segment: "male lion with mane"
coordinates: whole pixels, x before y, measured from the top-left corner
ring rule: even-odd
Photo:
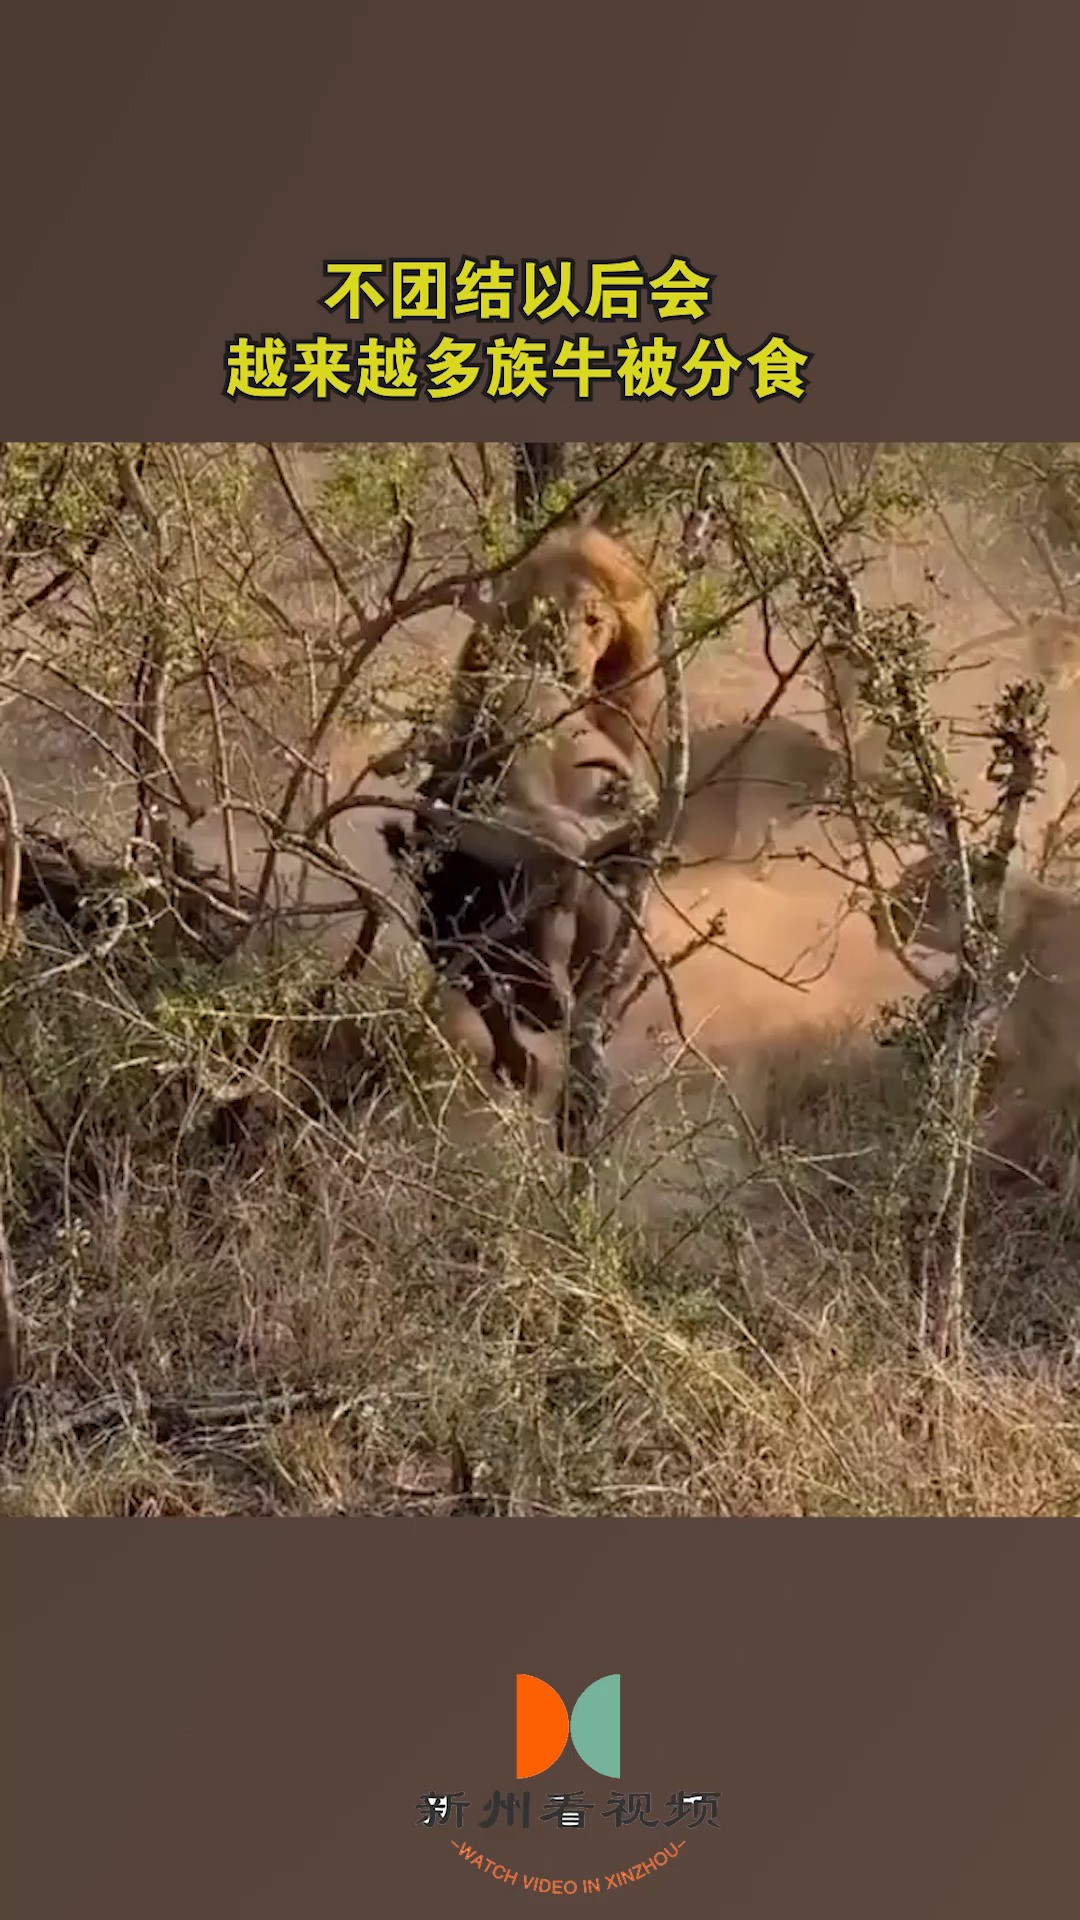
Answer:
[[[544,622],[537,618],[538,605],[545,602],[556,611],[561,629],[561,672],[571,696],[591,695],[586,710],[590,722],[619,748],[629,762],[643,770],[651,764],[649,745],[662,693],[656,601],[645,573],[633,555],[613,537],[596,527],[569,527],[549,532],[509,575],[490,610],[475,627],[459,656],[452,693],[458,732],[465,731],[493,671],[505,656],[513,632],[524,660],[542,658],[547,646]]]

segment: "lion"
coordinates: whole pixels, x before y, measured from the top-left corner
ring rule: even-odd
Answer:
[[[559,617],[563,676],[572,695],[592,695],[586,710],[593,725],[619,748],[628,762],[641,768],[651,763],[650,745],[660,701],[659,640],[656,603],[645,572],[623,544],[598,527],[575,526],[549,532],[507,577],[490,612],[484,615],[466,641],[457,664],[452,695],[459,729],[464,730],[490,677],[507,652],[508,630],[519,634],[519,650],[526,662],[547,651],[545,621],[538,611],[546,601]]]
[[[544,841],[574,859],[583,857],[597,813],[608,814],[615,803],[634,810],[652,797],[634,765],[585,710],[568,710],[564,691],[536,673],[518,669],[491,676],[482,702],[473,709],[469,733],[448,738],[437,756],[421,798],[453,805],[464,816],[455,826],[457,848],[501,868],[544,862],[535,837],[542,821]],[[483,800],[485,817],[474,809],[477,799]]]
[[[1016,623],[964,641],[949,654],[946,664],[949,671],[980,650],[1021,674],[1040,680],[1047,695],[1071,693],[1080,682],[1080,620],[1054,611],[1030,613]],[[824,704],[826,733],[838,748],[875,732],[874,727],[864,728],[860,717],[872,672],[872,664],[859,648],[847,642],[831,641],[819,647],[815,676]],[[1055,812],[1064,806],[1070,789],[1063,762],[1055,754],[1048,774]]]
[[[775,831],[804,818],[828,798],[842,798],[846,756],[808,727],[786,716],[772,713],[759,723],[723,723],[692,735],[687,796],[675,840],[680,853],[702,860],[745,862],[759,879],[764,877],[775,849]],[[882,730],[871,729],[852,743],[853,772],[857,781],[871,782],[883,772],[886,741]]]
[[[1016,624],[964,641],[948,658],[949,669],[978,651],[986,651],[989,658],[1005,659],[1015,673],[1041,681],[1046,695],[1072,695],[1080,682],[1080,621],[1065,614],[1052,611],[1029,614]],[[1072,786],[1067,759],[1056,748],[1052,751],[1046,777],[1047,810],[1050,817],[1061,815],[1069,802]]]
[[[1003,962],[1017,984],[999,1025],[996,1047],[1000,1076],[994,1110],[984,1133],[985,1148],[1000,1160],[1022,1167],[1031,1154],[1037,1123],[1058,1109],[1080,1086],[1080,898],[1023,872],[1008,873],[1003,891],[1000,929]],[[948,856],[936,851],[908,868],[887,895],[897,935],[904,946],[950,956],[958,954],[962,928],[956,889]],[[870,913],[880,946],[892,945],[883,912],[876,903]]]
[[[1014,646],[1013,663],[1024,672],[1029,672],[1042,681],[1048,691],[1073,689],[1080,678],[1080,621],[1065,614],[1052,612],[1028,613],[1019,623],[966,640],[949,655],[949,666],[981,649],[996,649],[1006,642],[1021,642],[1019,649]]]

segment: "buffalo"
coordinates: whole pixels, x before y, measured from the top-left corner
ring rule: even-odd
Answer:
[[[498,700],[487,725],[450,744],[418,791],[411,827],[387,822],[382,832],[394,863],[409,869],[420,903],[419,939],[433,968],[455,991],[459,1028],[465,1002],[482,1051],[489,1051],[496,1075],[533,1095],[538,1089],[538,1064],[525,1041],[526,1033],[567,1033],[584,994],[609,1010],[615,993],[626,993],[644,968],[645,950],[633,935],[612,980],[603,978],[622,928],[629,887],[638,868],[637,778],[626,754],[588,718],[567,709],[565,695],[530,676],[518,675]]]

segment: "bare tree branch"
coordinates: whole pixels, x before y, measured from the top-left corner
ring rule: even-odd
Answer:
[[[21,859],[21,837],[17,808],[10,782],[4,770],[0,767],[0,964],[11,951],[16,938],[20,893]]]

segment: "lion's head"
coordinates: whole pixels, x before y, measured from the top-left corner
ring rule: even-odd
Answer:
[[[599,691],[609,691],[625,677],[651,663],[657,651],[656,611],[649,583],[633,556],[617,541],[597,528],[570,528],[550,533],[517,569],[508,584],[506,602],[522,625],[538,599],[555,606],[561,616],[567,660],[582,684],[594,684]]]

